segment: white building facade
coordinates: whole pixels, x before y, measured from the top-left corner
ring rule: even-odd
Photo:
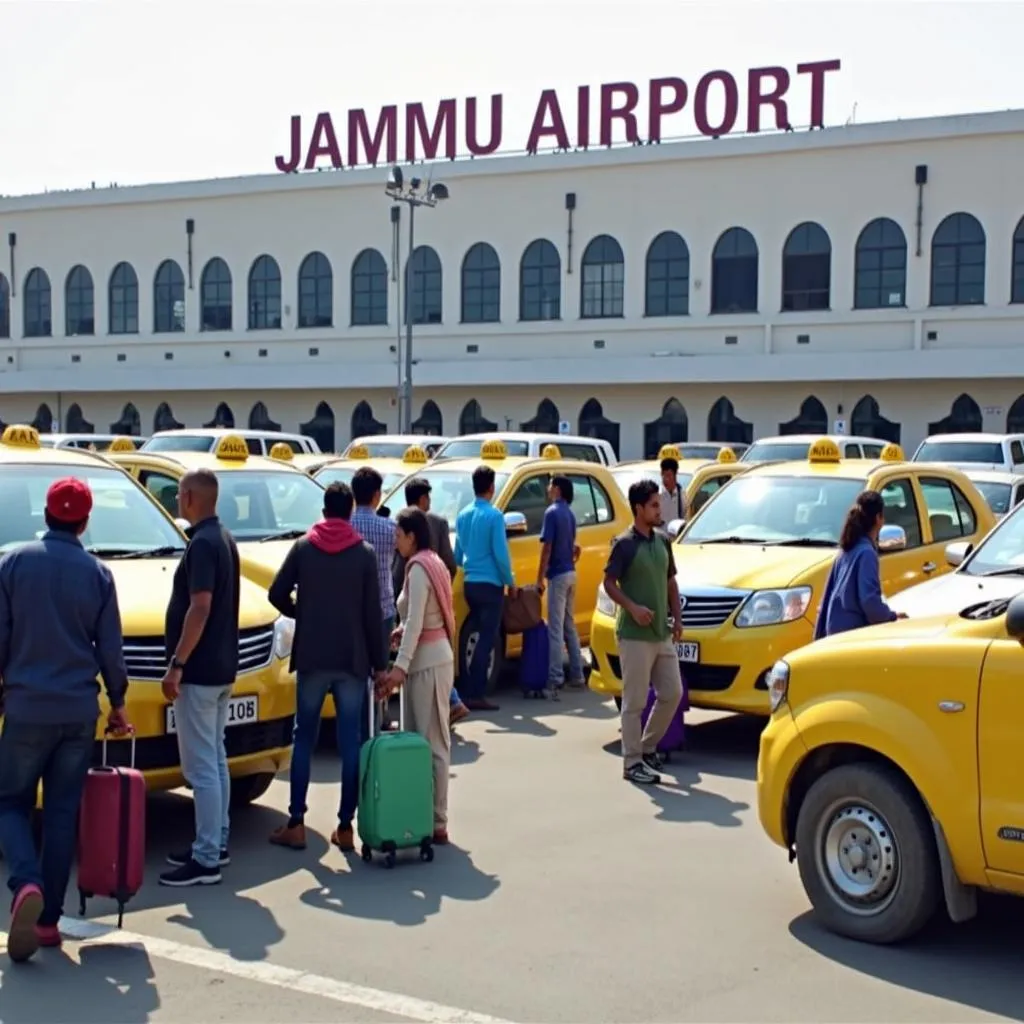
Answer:
[[[451,199],[417,215],[411,310],[414,322],[414,415],[422,432],[451,434],[484,429],[570,429],[609,438],[624,459],[651,454],[666,440],[742,441],[786,431],[845,431],[900,440],[908,448],[936,430],[1024,430],[1024,110],[997,113],[547,155],[448,162],[411,171],[446,183]],[[0,420],[73,431],[149,433],[164,426],[212,424],[305,430],[330,450],[357,434],[398,427],[399,304],[393,272],[406,261],[408,211],[402,207],[397,265],[385,168],[374,168],[0,198]]]

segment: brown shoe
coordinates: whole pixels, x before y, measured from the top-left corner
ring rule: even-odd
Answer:
[[[460,702],[450,709],[450,717],[449,721],[450,727],[463,720],[470,715],[470,710],[465,704]]]
[[[269,840],[270,844],[297,850],[305,850],[307,845],[305,827],[301,823],[291,827],[285,825],[278,827],[271,833]]]
[[[354,851],[355,847],[353,831],[351,827],[343,828],[340,826],[332,832],[330,839],[331,844],[337,847],[343,852],[349,852]]]
[[[448,845],[450,841],[447,829],[443,827],[436,827],[433,833],[433,845]]]

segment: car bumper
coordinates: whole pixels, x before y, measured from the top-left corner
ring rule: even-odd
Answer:
[[[773,714],[761,735],[757,766],[757,801],[759,820],[765,832],[772,841],[781,847],[788,848],[791,840],[786,829],[787,805],[790,783],[807,750],[788,705],[784,705]]]

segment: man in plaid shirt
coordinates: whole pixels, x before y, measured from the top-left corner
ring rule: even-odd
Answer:
[[[376,554],[380,592],[382,627],[386,651],[390,650],[390,639],[395,621],[395,600],[391,569],[395,551],[395,526],[391,519],[377,514],[381,499],[383,478],[376,470],[367,466],[358,469],[354,475],[351,484],[356,506],[350,520],[352,526],[373,549]]]

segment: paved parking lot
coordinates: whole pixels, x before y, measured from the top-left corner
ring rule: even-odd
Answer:
[[[334,759],[327,751],[318,758],[312,797],[310,849],[302,853],[272,848],[265,842],[287,803],[287,780],[277,781],[260,805],[236,816],[231,865],[221,888],[164,890],[154,884],[165,853],[189,835],[192,808],[187,795],[172,794],[150,801],[150,883],[130,906],[123,934],[111,932],[103,901],[94,901],[91,921],[69,924],[84,938],[18,969],[0,957],[0,1021],[27,1024],[73,1021],[107,1024],[144,1022],[461,1021],[467,1022],[878,1021],[958,1021],[1021,1019],[1024,902],[993,901],[971,925],[939,927],[912,948],[884,950],[859,946],[824,934],[812,924],[794,866],[764,838],[756,821],[754,783],[757,723],[696,713],[690,748],[655,790],[637,790],[621,781],[615,710],[587,692],[554,704],[524,700],[513,691],[491,719],[476,717],[460,727],[452,787],[452,845],[427,866],[414,859],[389,872],[327,847],[337,796]]]

